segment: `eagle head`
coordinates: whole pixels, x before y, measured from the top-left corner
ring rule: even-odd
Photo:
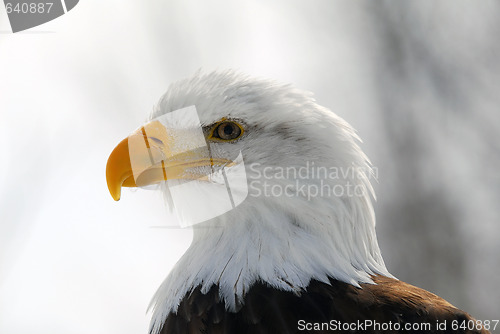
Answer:
[[[372,283],[371,275],[380,274],[391,276],[386,269],[377,243],[372,202],[373,192],[370,182],[372,171],[369,161],[358,145],[359,139],[351,126],[332,111],[317,104],[311,94],[289,85],[269,80],[252,78],[234,71],[224,71],[205,74],[198,73],[191,78],[172,84],[156,105],[148,123],[135,131],[115,148],[107,163],[107,179],[110,192],[116,201],[121,197],[121,188],[159,184],[181,219],[189,220],[193,226],[193,243],[161,286],[153,299],[153,326],[159,326],[169,312],[175,312],[181,300],[192,287],[201,286],[203,293],[216,284],[228,310],[237,310],[241,305],[242,299],[253,283],[260,281],[280,289],[300,293],[312,279],[325,282],[331,277],[357,286],[361,283]]]

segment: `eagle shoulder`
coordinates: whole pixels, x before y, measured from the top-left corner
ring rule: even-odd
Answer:
[[[218,287],[214,285],[206,294],[202,293],[200,287],[195,288],[182,300],[176,313],[169,314],[160,333],[165,334],[198,334],[202,333],[219,334],[236,333],[240,334],[279,333],[381,333],[489,333],[485,330],[462,330],[459,325],[476,320],[467,313],[458,309],[443,299],[427,291],[398,280],[382,276],[373,276],[374,284],[361,284],[360,288],[331,278],[330,284],[312,280],[307,289],[299,295],[273,288],[262,282],[254,284],[245,296],[237,312],[230,312],[226,310],[224,303],[219,297]],[[349,331],[346,326],[352,326]],[[442,327],[437,329],[439,323]]]

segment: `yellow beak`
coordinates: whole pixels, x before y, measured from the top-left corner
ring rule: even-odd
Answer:
[[[190,147],[189,143],[186,143],[186,133],[181,133],[177,130],[167,131],[160,122],[152,122],[144,126],[122,141],[115,147],[108,159],[106,169],[106,176],[108,188],[113,199],[117,201],[121,198],[121,187],[137,187],[149,185],[172,179],[183,179],[192,180],[206,178],[212,171],[212,166],[223,166],[233,163],[229,160],[212,158],[206,145],[200,145],[199,141],[195,146],[191,145],[191,149],[184,151],[177,148],[182,147]]]

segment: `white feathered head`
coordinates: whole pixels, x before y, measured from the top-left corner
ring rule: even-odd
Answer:
[[[317,104],[310,93],[271,80],[257,79],[231,71],[203,74],[172,84],[160,100],[151,116],[151,122],[161,120],[163,134],[147,136],[148,127],[142,127],[117,147],[109,159],[107,172],[109,188],[115,199],[119,198],[121,187],[163,182],[163,189],[170,198],[177,197],[189,202],[189,198],[195,198],[183,210],[201,210],[203,199],[210,203],[222,202],[232,198],[230,209],[195,226],[193,243],[159,290],[155,298],[159,319],[174,308],[190,287],[201,285],[207,290],[216,283],[229,308],[237,309],[238,301],[255,281],[260,280],[279,288],[298,292],[314,279],[326,282],[331,277],[356,285],[361,282],[371,282],[370,275],[377,273],[389,276],[381,256],[375,233],[375,220],[371,200],[373,192],[370,182],[371,170],[369,161],[358,145],[359,139],[350,125],[330,110]],[[156,154],[160,157],[142,164],[136,176],[129,161],[135,160],[133,156],[150,157]],[[148,151],[133,151],[129,144],[134,136],[147,143]],[[233,182],[231,171],[235,168],[240,172],[242,165],[246,182]],[[183,115],[189,119],[194,111],[196,120],[183,127]],[[188,184],[195,185],[179,192],[176,187]],[[188,154],[172,147],[190,148]],[[179,270],[187,266],[193,270]]]

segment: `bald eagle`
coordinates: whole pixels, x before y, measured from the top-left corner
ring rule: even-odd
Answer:
[[[438,333],[451,332],[484,333],[488,332],[470,316],[436,295],[398,280],[386,268],[376,239],[374,210],[372,206],[371,165],[359,146],[359,139],[351,126],[331,111],[317,104],[310,93],[270,80],[253,78],[234,71],[219,71],[207,74],[197,73],[194,77],[172,84],[154,109],[150,121],[119,143],[108,159],[106,174],[109,190],[115,200],[120,200],[121,188],[159,184],[173,205],[172,192],[179,193],[179,185],[197,185],[184,189],[180,214],[192,218],[192,214],[203,212],[194,223],[192,244],[160,286],[152,301],[151,334],[192,333],[303,333],[357,332],[372,333],[393,332]],[[242,157],[245,182],[232,182],[231,167],[243,166],[236,159]],[[231,199],[229,208],[218,208],[227,198]]]

